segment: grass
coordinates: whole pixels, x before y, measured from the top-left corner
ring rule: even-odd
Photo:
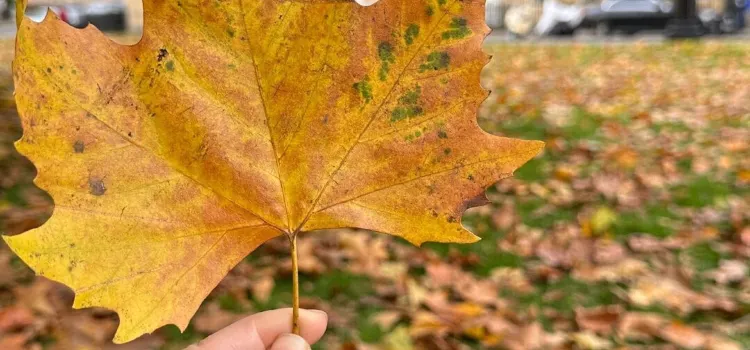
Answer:
[[[716,205],[720,201],[726,199],[732,192],[731,183],[716,181],[716,179],[705,176],[699,176],[687,182],[674,187],[672,190],[674,201],[677,205],[688,207],[693,207],[697,208]]]
[[[675,221],[678,217],[670,211],[668,203],[661,203],[659,204],[652,204],[641,210],[636,210],[626,211],[619,214],[613,226],[613,232],[620,237],[626,237],[632,234],[640,233],[654,236],[660,238],[665,238],[675,233]]]

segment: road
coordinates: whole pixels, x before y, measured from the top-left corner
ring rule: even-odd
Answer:
[[[553,44],[585,43],[590,44],[646,42],[651,42],[655,43],[667,41],[661,31],[644,31],[634,35],[615,35],[603,36],[597,35],[591,30],[578,30],[575,35],[569,36],[536,37],[522,38],[517,38],[507,32],[500,30],[494,30],[486,39],[485,44],[514,43]],[[704,36],[703,39],[714,40],[724,40],[733,41],[750,42],[750,29],[746,28],[742,32],[730,35],[712,36],[714,35]]]

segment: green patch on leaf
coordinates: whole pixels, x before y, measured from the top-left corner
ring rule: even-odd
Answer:
[[[353,88],[357,91],[363,100],[367,103],[371,102],[373,98],[372,86],[369,82],[369,78],[367,76],[364,80],[353,84]]]
[[[431,71],[436,71],[442,69],[446,69],[449,67],[451,59],[448,52],[433,52],[428,55],[425,63],[421,64],[419,70],[420,72]]]
[[[406,135],[404,139],[407,141],[412,141],[422,136],[422,132],[418,130],[414,132],[407,135]]]
[[[422,115],[424,113],[423,109],[419,104],[419,100],[421,96],[421,86],[417,86],[412,90],[408,91],[399,98],[397,107],[392,111],[390,121],[392,122],[396,122],[407,119]]]
[[[378,47],[378,56],[381,62],[381,66],[379,72],[379,77],[381,81],[385,81],[390,70],[391,64],[395,63],[395,59],[394,50],[393,46],[387,42],[381,42]]]
[[[442,33],[442,38],[446,40],[451,39],[459,39],[464,38],[472,34],[471,30],[467,27],[467,19],[459,17],[454,17],[450,25],[450,29]]]
[[[425,11],[426,15],[431,17],[432,16],[434,15],[435,10],[433,6],[431,5],[427,5]]]
[[[416,86],[414,90],[409,91],[401,97],[399,99],[399,104],[404,105],[416,104],[421,96],[421,88],[420,86]]]
[[[404,35],[404,40],[407,45],[409,45],[413,44],[415,40],[418,36],[420,32],[420,29],[419,25],[415,24],[410,24],[407,28]]]

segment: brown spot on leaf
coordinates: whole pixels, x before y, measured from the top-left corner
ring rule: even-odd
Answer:
[[[81,141],[79,140],[74,143],[73,148],[75,153],[83,153],[85,149],[85,144]]]
[[[168,52],[166,49],[167,48],[161,48],[160,50],[159,48],[159,52],[157,57],[157,61],[161,62],[169,53]]]
[[[104,183],[101,179],[90,179],[89,182],[89,192],[93,195],[97,196],[101,196],[104,195],[107,189]]]

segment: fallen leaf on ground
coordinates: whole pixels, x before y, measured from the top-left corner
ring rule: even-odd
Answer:
[[[621,306],[617,305],[605,306],[589,309],[580,308],[576,310],[576,321],[578,325],[582,330],[594,332],[594,333],[607,335],[613,331],[625,311]]]
[[[578,346],[583,349],[590,350],[599,350],[610,349],[614,346],[612,342],[607,339],[598,336],[591,332],[577,332],[579,333],[574,333],[571,337],[574,343]]]
[[[689,326],[679,323],[672,322],[664,327],[659,331],[659,335],[666,340],[687,349],[695,349],[703,347],[707,340],[705,335],[694,327]]]

